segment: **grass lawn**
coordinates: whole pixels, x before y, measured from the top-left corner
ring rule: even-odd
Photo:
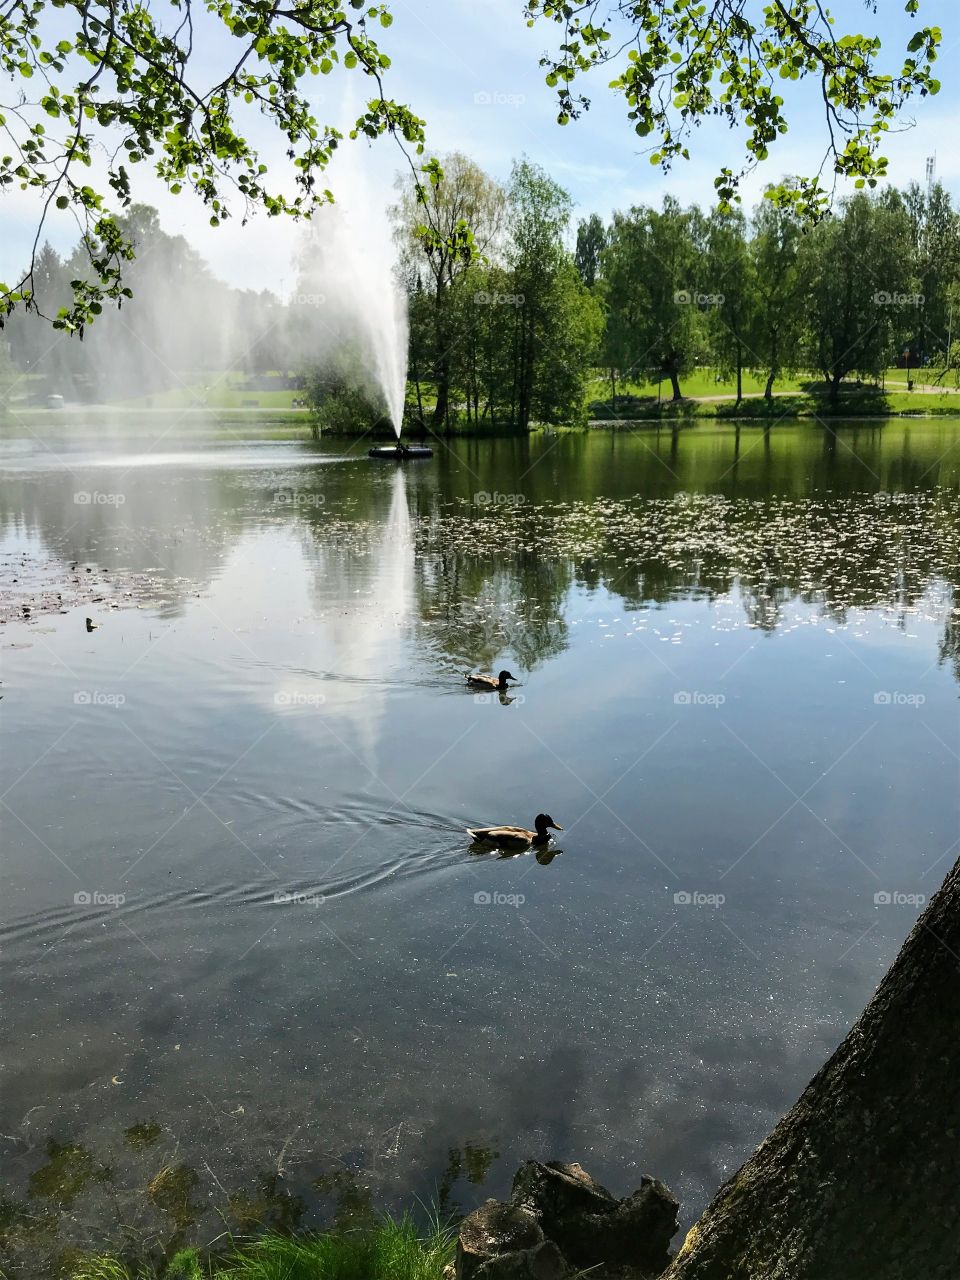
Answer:
[[[732,378],[727,380],[719,379],[716,370],[706,367],[701,367],[680,378],[682,394],[688,398],[730,396],[736,395],[736,379]],[[654,379],[617,381],[617,396],[657,397],[658,382]],[[611,389],[609,377],[593,377],[588,384],[587,401],[608,401]],[[766,382],[766,377],[744,369],[743,378],[743,391],[746,396],[763,395]],[[784,378],[776,382],[774,388],[775,392],[801,391],[804,383],[811,381],[807,374],[796,378]],[[662,400],[670,399],[672,391],[669,379],[663,379],[660,386]]]
[[[267,390],[247,390],[242,385],[245,379],[240,376],[220,375],[214,373],[189,385],[176,387],[146,395],[110,402],[118,407],[139,408],[172,409],[194,407],[205,407],[213,409],[234,409],[253,408],[294,410],[293,399],[303,399],[303,391],[291,389]]]
[[[110,406],[51,411],[19,408],[5,415],[0,406],[0,439],[42,432],[44,440],[53,443],[91,435],[118,445],[125,441],[147,443],[161,438],[165,443],[210,440],[226,443],[241,440],[308,440],[312,438],[312,415],[308,412],[281,408],[258,410],[177,409],[150,411]]]
[[[929,371],[924,371],[923,381],[914,376],[915,390],[908,393],[906,371],[895,369],[887,372],[885,391],[871,383],[858,387],[852,382],[844,385],[836,405],[828,399],[826,385],[818,378],[805,374],[775,382],[773,403],[763,398],[764,379],[745,371],[743,379],[744,398],[738,407],[735,401],[735,380],[718,381],[715,371],[701,367],[680,380],[685,400],[674,404],[669,382],[661,383],[659,400],[656,382],[619,382],[616,412],[611,414],[609,399],[610,382],[597,376],[590,381],[588,391],[588,411],[593,420],[691,420],[728,417],[770,419],[835,416],[881,416],[906,413],[960,416],[960,396],[955,390],[937,388]]]

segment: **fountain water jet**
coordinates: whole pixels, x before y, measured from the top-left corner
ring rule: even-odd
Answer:
[[[392,424],[399,445],[404,409],[408,348],[407,300],[394,271],[395,252],[386,211],[356,159],[356,147],[348,147],[338,156],[332,181],[338,201],[313,216],[299,263],[297,298],[309,333],[301,336],[309,341],[311,357],[322,361],[348,349],[360,360],[359,376],[374,399],[381,399]]]

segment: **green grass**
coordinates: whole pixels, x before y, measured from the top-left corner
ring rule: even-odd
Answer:
[[[680,382],[683,395],[691,398],[729,396],[736,394],[736,378],[718,380],[716,368],[700,367],[681,377]],[[617,381],[617,396],[632,396],[657,399],[658,384],[655,378],[637,380]],[[596,376],[589,381],[587,392],[587,401],[604,401],[609,398],[611,387],[607,376]],[[743,370],[743,391],[745,396],[762,396],[766,383],[765,375]],[[794,378],[784,377],[775,383],[774,392],[801,391],[811,378],[805,374]],[[670,380],[665,378],[660,383],[661,399],[669,399],[672,394]]]
[[[680,378],[681,389],[685,398],[692,399],[730,397],[736,394],[736,378],[718,379],[717,370],[701,366]],[[776,381],[773,388],[775,397],[786,400],[796,395],[818,399],[825,397],[827,389],[819,374],[804,372],[794,376],[783,376]],[[904,394],[915,399],[924,387],[940,390],[933,370],[909,370],[915,388],[914,394],[907,391],[908,370],[892,368],[885,371],[885,388],[888,395]],[[658,402],[658,385],[656,379],[617,381],[617,398],[629,403],[631,399]],[[587,399],[595,407],[609,404],[610,379],[597,374],[588,384]],[[765,376],[745,369],[742,377],[744,398],[762,397],[765,386]],[[876,393],[871,383],[856,389],[854,379],[845,384],[844,394],[849,396],[859,392],[867,395]],[[958,395],[952,375],[941,395],[935,395],[934,400],[945,400]],[[669,402],[672,392],[668,378],[659,383],[660,401]]]
[[[268,1235],[256,1241],[239,1244],[217,1258],[205,1261],[198,1250],[188,1248],[175,1256],[166,1268],[159,1271],[132,1267],[109,1255],[91,1256],[75,1261],[69,1272],[70,1280],[441,1280],[444,1268],[454,1259],[455,1237],[453,1230],[436,1219],[422,1232],[409,1216],[398,1220],[385,1218],[374,1225],[352,1231],[338,1231],[321,1234],[294,1236]]]
[[[249,408],[294,410],[293,399],[303,399],[304,392],[292,389],[266,390],[246,390],[242,385],[244,379],[211,373],[205,380],[188,385],[176,387],[146,395],[110,402],[116,405],[129,408],[175,409],[195,407],[235,410]]]
[[[764,379],[745,371],[743,381],[744,399],[736,405],[734,380],[717,381],[715,370],[700,368],[680,380],[685,400],[673,403],[669,381],[661,384],[659,399],[656,382],[619,382],[615,415],[610,412],[609,382],[598,376],[589,383],[588,404],[591,419],[600,420],[685,422],[691,424],[704,419],[745,419],[773,421],[801,418],[852,417],[881,417],[907,414],[921,416],[960,416],[960,396],[954,389],[938,389],[930,371],[911,371],[915,390],[908,393],[906,370],[887,370],[885,389],[873,384],[856,385],[854,380],[843,385],[838,401],[830,401],[827,385],[810,373],[777,381],[772,402],[763,397]]]
[[[311,438],[312,415],[296,410],[235,411],[231,410],[142,411],[112,407],[83,407],[67,411],[21,410],[4,418],[0,415],[0,438],[22,436],[25,432],[42,430],[44,439],[52,442],[84,435],[113,433],[118,440],[156,440],[159,436],[168,444],[175,441],[208,440],[303,440]]]

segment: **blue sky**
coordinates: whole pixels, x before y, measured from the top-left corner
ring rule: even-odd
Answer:
[[[652,167],[627,119],[624,104],[606,86],[610,76],[601,72],[584,83],[593,107],[580,121],[558,127],[554,94],[544,84],[539,58],[554,37],[550,24],[527,28],[520,0],[393,0],[394,25],[379,38],[394,62],[388,77],[388,91],[426,117],[432,149],[465,151],[497,178],[507,177],[512,159],[524,155],[544,166],[574,196],[578,216],[595,210],[604,215],[637,202],[659,202],[668,190],[684,202],[711,202],[713,175],[722,164],[740,165],[739,133],[711,123],[694,134],[692,161],[679,163],[669,176]],[[213,230],[200,204],[189,196],[169,197],[141,166],[138,196],[159,206],[165,228],[188,235],[222,278],[280,290],[290,285],[290,258],[299,234],[283,220],[257,218],[241,229],[238,219]],[[922,0],[922,21],[943,26],[945,41],[938,73],[944,84],[941,94],[911,107],[915,128],[889,139],[892,179],[900,184],[923,179],[926,156],[937,153],[938,177],[960,197],[960,151],[955,144],[960,121],[960,86],[954,73],[960,54],[960,19],[955,0]],[[812,172],[820,165],[825,145],[822,111],[814,93],[802,87],[786,100],[794,109],[791,131],[744,189],[748,204],[755,202],[766,182],[788,171]],[[839,27],[877,33],[900,55],[907,36],[919,23],[903,14],[903,0],[880,0],[880,14],[872,14],[862,0],[841,0],[832,7]],[[6,279],[23,260],[34,210],[25,196],[0,197],[0,274]],[[389,139],[372,146],[357,142],[348,169],[362,172],[374,199],[385,203],[401,157]],[[341,124],[346,109],[344,76],[315,79],[320,115]],[[51,238],[60,249],[76,238],[66,222],[53,226]],[[203,51],[212,66],[230,42]],[[334,168],[330,182],[336,191],[339,173]],[[355,177],[345,173],[341,181],[353,184]]]

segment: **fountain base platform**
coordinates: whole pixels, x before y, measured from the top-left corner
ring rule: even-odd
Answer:
[[[424,446],[409,446],[399,443],[393,446],[384,446],[371,448],[368,452],[369,457],[375,459],[398,461],[404,461],[416,459],[430,458],[434,455],[432,449]]]

